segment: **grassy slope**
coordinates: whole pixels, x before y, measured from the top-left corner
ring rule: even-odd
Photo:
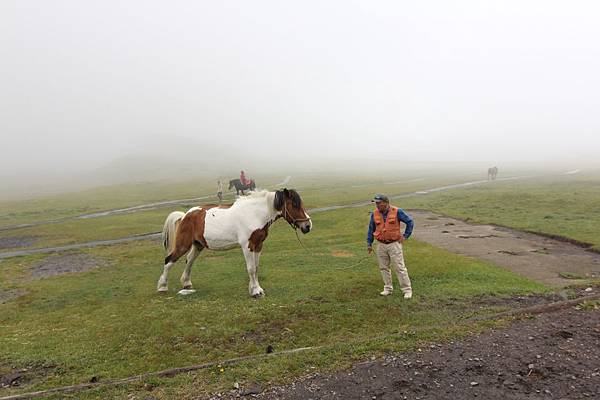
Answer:
[[[403,199],[396,202],[400,207],[429,209],[449,215],[479,222],[499,224],[515,228],[565,236],[594,245],[596,249],[600,249],[600,174],[583,175],[559,176],[517,181],[496,182],[489,184],[434,193],[419,197]],[[161,209],[88,220],[75,220],[0,233],[0,238],[16,236],[35,236],[39,239],[34,248],[114,238],[160,230],[166,214],[174,208],[185,210],[185,205]],[[406,193],[462,181],[475,180],[480,177],[466,175],[455,177],[425,175],[423,180],[414,181],[414,174],[385,179],[377,178],[373,184],[365,178],[353,182],[338,177],[339,187],[315,178],[306,178],[297,180],[307,207],[311,208],[334,204],[346,204],[367,199],[375,192],[384,192],[390,194]],[[110,203],[120,207],[125,205],[118,188],[110,196]],[[76,208],[92,208],[86,197],[80,198],[76,197],[80,202]],[[136,193],[137,188],[129,188],[133,192],[128,195],[140,201],[145,192]],[[166,186],[157,185],[156,193],[167,192]],[[190,197],[192,193],[178,192],[176,197]],[[402,182],[391,185],[382,183],[396,180]],[[149,195],[147,202],[159,198]]]
[[[258,301],[248,298],[247,277],[240,252],[209,253],[196,264],[192,277],[199,292],[182,299],[175,294],[183,264],[171,273],[171,295],[161,297],[153,292],[161,267],[162,252],[158,243],[149,241],[89,250],[90,255],[107,260],[109,265],[89,272],[33,281],[28,279],[28,267],[44,257],[24,257],[2,262],[2,287],[16,287],[29,291],[25,297],[0,305],[0,366],[57,365],[45,380],[26,389],[35,389],[85,381],[94,375],[105,379],[187,364],[251,354],[261,354],[269,343],[279,350],[305,346],[328,345],[326,350],[226,368],[223,372],[215,369],[188,376],[152,381],[161,385],[153,394],[160,398],[184,398],[191,393],[228,389],[236,381],[278,382],[305,374],[313,366],[323,369],[333,369],[346,365],[352,359],[383,351],[413,348],[424,341],[445,339],[468,332],[460,323],[475,311],[487,312],[471,305],[473,296],[510,294],[543,291],[541,286],[503,270],[479,261],[451,254],[428,245],[412,241],[407,247],[407,262],[414,282],[415,298],[413,302],[403,302],[400,295],[382,299],[377,294],[382,287],[375,259],[371,257],[356,265],[364,255],[364,234],[367,213],[365,209],[341,210],[314,216],[316,230],[302,239],[310,251],[302,249],[285,223],[274,226],[261,261],[260,279],[268,297]],[[76,395],[85,398],[107,398],[138,390],[137,385]],[[17,392],[4,390],[2,394]]]
[[[74,220],[8,231],[0,233],[0,238],[30,236],[36,237],[37,241],[33,247],[48,247],[97,240],[113,239],[130,235],[159,231],[167,214],[174,209],[185,210],[195,204],[172,206],[155,210],[92,219]],[[394,184],[373,183],[366,180],[355,182],[339,179],[341,187],[332,188],[333,184],[313,179],[298,180],[299,187],[305,186],[301,193],[307,207],[311,208],[334,204],[346,204],[367,199],[375,192],[382,191],[382,187],[390,193],[405,193],[448,184],[461,180],[468,180],[469,176],[449,177],[428,176],[414,182],[415,176],[396,176],[388,180],[403,182]],[[134,187],[128,189],[130,193],[122,198],[122,187],[114,188],[109,200],[108,191],[102,198],[115,207],[124,207],[129,205],[124,200],[128,198],[137,199],[138,203],[154,201],[159,198],[151,194],[171,192],[168,186],[157,184],[150,194],[145,191],[137,192],[140,188]],[[91,210],[96,203],[88,197],[89,193],[85,192],[75,195],[64,207],[71,206],[78,210],[85,209]],[[198,192],[194,194],[187,192],[174,192],[172,198],[185,198],[211,192]],[[7,225],[25,221],[20,217],[11,219]],[[43,209],[54,207],[54,200],[50,199]],[[28,213],[22,209],[13,213],[23,216]],[[140,200],[143,195],[149,196],[145,201]],[[26,204],[25,210],[30,206]],[[76,206],[75,201],[79,201]]]
[[[427,196],[403,200],[401,206],[409,208],[422,208],[478,222],[493,223],[520,229],[564,236],[592,244],[595,248],[600,250],[600,174],[549,177],[531,180],[500,182],[488,185],[431,194]]]
[[[472,297],[484,294],[506,294],[539,291],[543,288],[503,270],[412,241],[406,253],[417,296],[412,303],[402,302],[399,296],[384,300],[377,296],[381,284],[374,258],[345,270],[363,258],[364,233],[368,208],[314,214],[316,231],[303,238],[311,252],[301,249],[286,224],[278,224],[271,235],[262,260],[261,283],[267,292],[267,298],[258,302],[247,299],[247,279],[240,252],[212,253],[195,267],[193,278],[199,292],[187,298],[159,297],[153,294],[162,256],[158,243],[142,242],[90,250],[88,254],[108,260],[109,265],[93,271],[38,281],[27,280],[28,267],[46,256],[24,257],[0,262],[0,288],[20,288],[29,291],[28,296],[0,305],[0,371],[10,365],[56,364],[47,380],[27,389],[86,381],[92,374],[106,378],[240,355],[262,353],[268,343],[278,350],[309,345],[328,345],[327,350],[258,362],[249,362],[233,368],[214,369],[172,379],[150,380],[161,385],[152,394],[160,398],[186,398],[188,394],[228,388],[236,381],[280,382],[313,371],[311,367],[333,370],[369,353],[417,347],[420,342],[455,337],[477,327],[459,326],[464,317],[473,313]],[[426,208],[458,217],[557,234],[600,245],[600,180],[597,175],[578,175],[550,179],[504,182],[401,200],[397,204],[406,208]],[[160,229],[166,209],[85,221],[71,221],[3,235],[40,234],[38,246],[110,238]],[[370,185],[367,179],[342,183],[345,189],[329,189],[330,185],[317,178],[306,178],[297,184],[309,207],[347,203],[368,198],[374,192],[401,193],[461,180],[428,176],[425,181]],[[205,194],[202,190],[186,192],[184,186],[161,198],[164,186],[143,192],[134,187],[124,189],[129,195],[108,188],[104,196],[72,197],[72,202],[38,203],[60,214],[120,207],[144,202]],[[139,384],[77,395],[92,398],[117,397],[140,388]],[[8,222],[24,221],[31,204],[25,203]],[[181,264],[171,275],[171,289],[175,290]],[[348,252],[349,257],[334,257],[333,252]],[[399,176],[397,180],[409,180],[415,176]]]

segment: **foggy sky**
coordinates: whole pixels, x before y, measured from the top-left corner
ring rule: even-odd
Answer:
[[[276,160],[292,155],[294,162],[336,158],[397,158],[403,161],[480,161],[495,164],[520,160],[593,159],[600,149],[600,6],[594,1],[388,1],[115,1],[1,0],[0,5],[0,133],[2,152],[0,167],[3,175],[97,167],[123,156],[144,153],[223,161],[236,152],[255,160]]]

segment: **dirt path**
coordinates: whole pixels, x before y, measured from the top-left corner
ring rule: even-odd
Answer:
[[[145,233],[117,239],[93,241],[82,243],[63,246],[45,248],[29,249],[25,249],[7,252],[0,252],[0,260],[13,257],[26,255],[58,252],[76,249],[118,244],[139,240],[156,238],[160,235],[156,233]],[[192,200],[201,200],[205,197],[193,199],[177,200],[167,202],[155,203],[122,209],[109,211],[66,218],[59,221],[41,222],[38,224],[59,222],[69,219],[79,219],[94,218],[121,213],[126,213],[152,209],[147,207],[152,207],[156,208],[168,205],[182,204],[183,201],[188,202]],[[429,193],[482,184],[491,182],[492,181],[482,180],[462,183],[433,188],[426,190],[390,196],[392,199],[396,199],[424,195]],[[372,204],[370,200],[348,204],[327,206],[308,210],[310,214],[330,211],[338,209],[353,208],[357,208]],[[509,177],[499,179],[496,181],[523,179],[528,177]],[[25,225],[28,226],[36,226],[34,225]]]
[[[92,213],[72,216],[59,218],[50,220],[46,220],[32,223],[27,223],[0,227],[0,232],[10,231],[25,228],[38,226],[42,225],[59,223],[72,220],[90,219],[116,215],[126,214],[144,211],[148,211],[169,206],[193,204],[216,196],[212,195],[207,195],[195,198],[174,200],[151,203],[134,206],[125,208],[115,209]]]
[[[314,374],[306,379],[288,386],[273,388],[261,394],[260,387],[255,386],[253,398],[268,399],[413,399],[429,400],[440,399],[596,399],[600,397],[600,308],[586,311],[571,308],[557,312],[544,314],[517,322],[505,329],[493,330],[457,343],[432,344],[422,351],[393,355],[355,365],[352,369],[330,375]],[[239,398],[242,390],[219,395],[213,399]]]
[[[193,198],[164,201],[138,205],[125,208],[107,210],[98,212],[78,215],[65,217],[49,220],[0,227],[0,232],[4,232],[9,231],[48,224],[54,224],[72,220],[91,219],[109,216],[127,214],[144,211],[148,211],[178,205],[194,205],[201,201],[216,197],[216,195],[212,194]],[[395,199],[411,197],[446,190],[483,184],[493,182],[485,180],[467,182],[428,189],[426,190],[391,196],[390,197]],[[316,211],[325,211],[331,209],[351,207],[359,207],[363,205],[370,204],[370,201],[365,201],[346,205],[333,206],[316,209]],[[498,178],[496,181],[503,181],[530,178],[532,176],[521,176],[517,177]],[[274,186],[280,186],[288,182],[291,177],[287,177],[282,181]],[[225,194],[226,199],[233,194]],[[398,182],[389,182],[383,184],[393,184]],[[405,182],[417,181],[423,178],[420,178],[415,180]]]
[[[493,183],[494,182],[510,181],[530,178],[531,176],[517,176],[513,177],[499,178],[496,181],[480,180],[460,183],[432,188],[418,191],[387,196],[391,199],[400,199],[420,196],[432,193],[454,189]],[[370,198],[369,200],[346,204],[334,205],[316,208],[308,210],[311,213],[330,211],[338,209],[353,208],[358,208],[372,204]]]
[[[156,239],[160,238],[161,234],[159,231],[154,233],[150,233],[115,239],[94,241],[54,247],[45,248],[31,249],[0,253],[0,260],[20,256],[36,254],[54,253],[85,248],[118,244],[141,240]]]
[[[566,286],[578,282],[564,277],[594,278],[600,277],[600,255],[573,244],[542,236],[490,225],[474,224],[424,211],[410,211],[416,223],[415,238],[455,253],[482,259],[520,274],[539,282],[553,286]]]
[[[91,219],[109,216],[134,213],[136,212],[147,211],[178,205],[191,205],[207,199],[216,198],[216,193],[193,198],[171,200],[142,204],[124,208],[106,210],[97,212],[47,220],[31,223],[27,223],[0,227],[0,232],[5,231],[9,231],[24,228],[63,222],[71,220],[86,219]],[[274,185],[276,187],[282,186],[286,184],[291,180],[291,176],[286,176],[282,181]],[[224,198],[230,198],[234,199],[235,195],[232,193],[224,193]]]

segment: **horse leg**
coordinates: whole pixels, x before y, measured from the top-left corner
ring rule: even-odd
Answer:
[[[191,289],[193,286],[190,278],[191,274],[191,269],[194,262],[199,255],[203,248],[196,245],[193,245],[191,249],[186,256],[186,267],[183,272],[181,276],[180,281],[182,284],[183,289]]]
[[[165,263],[163,272],[160,277],[157,284],[157,291],[160,292],[167,292],[168,290],[168,275],[169,271],[174,264],[176,262],[169,262]]]
[[[264,291],[260,286],[258,282],[257,273],[257,265],[256,263],[257,259],[254,252],[250,250],[246,244],[242,246],[243,251],[249,276],[249,293],[252,297],[257,298],[264,296]]]
[[[260,251],[256,251],[255,253],[254,251],[255,264],[256,282],[258,290],[258,291],[262,297],[263,296],[265,295],[264,291],[260,285],[258,281],[258,273],[260,257],[261,253]]]
[[[180,239],[179,236],[176,240],[175,250],[165,258],[164,270],[158,281],[157,286],[157,292],[168,292],[168,274],[171,268],[179,258],[185,254],[189,251],[192,244],[191,238]]]

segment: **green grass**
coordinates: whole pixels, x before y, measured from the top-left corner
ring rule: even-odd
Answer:
[[[173,209],[185,210],[196,204],[171,206],[154,210],[90,219],[78,219],[0,232],[0,238],[29,236],[37,238],[33,247],[50,247],[99,240],[111,239],[161,230],[166,216]],[[396,175],[383,178],[360,179],[338,178],[336,184],[308,178],[296,180],[300,187],[305,186],[301,193],[307,209],[335,204],[347,204],[368,199],[383,188],[389,193],[406,193],[474,178],[464,175],[452,177],[424,175],[421,179],[411,175]],[[60,206],[65,209],[55,209],[54,198],[47,199],[40,210],[55,210],[47,215],[38,214],[43,221],[54,215],[71,216],[81,213],[74,211],[86,209],[86,213],[100,209],[117,208],[163,200],[199,196],[210,192],[211,188],[205,187],[195,193],[183,191],[184,185],[178,191],[165,184],[156,184],[152,191],[144,185],[127,188],[120,186],[112,188],[112,192],[107,189],[100,195],[95,191],[72,194],[72,198]],[[30,204],[26,201],[23,207],[12,213],[16,216],[6,220],[6,225],[33,221],[24,217]],[[97,204],[95,194],[106,203]],[[158,196],[169,192],[172,197],[168,198]],[[393,184],[384,184],[383,182],[400,182]],[[99,204],[105,204],[104,208]]]
[[[497,224],[523,230],[563,236],[591,244],[600,251],[600,173],[580,176],[559,176],[493,183],[397,200],[395,204],[404,208],[422,208],[477,222]],[[16,236],[33,236],[39,239],[33,247],[57,246],[88,241],[110,239],[160,230],[166,214],[173,209],[185,210],[188,206],[173,206],[161,209],[94,219],[74,220],[4,232],[0,232],[0,238]],[[308,208],[320,207],[335,204],[347,204],[368,199],[376,192],[392,194],[407,193],[463,181],[474,180],[481,177],[464,174],[457,176],[419,174],[423,180],[416,180],[415,175],[396,175],[392,177],[362,178],[352,181],[348,178],[338,178],[336,184],[314,178],[297,179],[305,203]],[[110,204],[116,205],[122,188],[118,187],[113,190]],[[141,202],[156,201],[156,196],[141,201],[142,192],[131,196]],[[168,186],[157,184],[156,193],[168,192]],[[176,192],[177,197],[190,197],[191,193]],[[79,198],[79,202],[86,203],[87,198]],[[382,182],[395,182],[399,183],[391,185]],[[127,204],[118,202],[120,207]]]
[[[48,196],[17,200],[0,200],[0,226],[7,226],[61,218],[107,210],[129,207],[144,204],[177,199],[195,198],[216,193],[216,179],[199,178],[192,180],[155,181],[106,186],[75,192],[62,193]],[[267,184],[275,183],[279,178],[267,176],[259,177]]]
[[[492,184],[431,194],[426,196],[402,200],[402,206],[409,208],[422,208],[477,222],[497,224],[523,230],[563,236],[591,244],[600,251],[600,173],[578,176],[560,176],[531,179],[520,181],[496,182]]]
[[[314,214],[315,231],[301,238],[309,250],[302,249],[286,223],[276,224],[265,246],[259,276],[268,297],[258,301],[248,298],[245,268],[241,252],[207,253],[198,260],[191,275],[198,293],[182,298],[176,295],[182,262],[171,273],[169,296],[155,295],[155,285],[162,268],[162,251],[159,242],[145,241],[86,250],[89,255],[105,261],[101,269],[33,281],[28,272],[33,264],[44,261],[45,255],[0,260],[0,289],[26,290],[27,295],[0,305],[0,374],[14,367],[32,366],[34,371],[44,371],[44,375],[22,389],[0,390],[0,395],[84,382],[97,375],[102,380],[178,366],[262,353],[269,344],[280,350],[309,346],[325,346],[322,350],[259,361],[246,362],[232,367],[214,368],[180,376],[76,394],[74,398],[121,398],[136,392],[142,399],[148,392],[143,383],[154,387],[151,394],[158,398],[188,398],[216,390],[229,390],[234,382],[281,383],[317,370],[336,370],[373,354],[411,349],[432,341],[450,340],[485,328],[488,323],[469,322],[470,315],[494,312],[497,308],[480,308],[480,296],[505,296],[546,291],[542,286],[487,263],[456,255],[411,239],[406,249],[407,263],[415,289],[414,301],[405,303],[399,296],[380,299],[381,281],[374,257],[365,259],[364,239],[369,207]],[[394,203],[403,208],[423,208],[471,220],[565,236],[600,246],[600,176],[580,175],[494,183],[400,200]],[[142,184],[103,188],[17,203],[0,203],[0,226],[179,198],[196,197],[213,191],[212,182]],[[399,173],[392,176],[323,177],[309,176],[293,180],[308,208],[366,200],[376,192],[396,194],[482,178],[466,174]],[[88,220],[76,220],[0,233],[0,237],[37,235],[37,247],[106,239],[160,230],[166,214],[176,207]]]
[[[166,297],[155,294],[155,285],[162,268],[162,252],[158,242],[146,241],[89,250],[87,254],[107,261],[107,265],[92,271],[32,281],[28,275],[29,265],[43,260],[43,256],[25,257],[3,261],[1,287],[26,289],[27,295],[0,305],[0,369],[12,366],[50,366],[45,377],[21,389],[2,390],[6,394],[84,382],[94,375],[106,380],[176,366],[262,353],[269,344],[280,350],[309,346],[326,346],[324,350],[263,361],[249,362],[223,370],[213,369],[169,379],[153,379],[149,382],[160,386],[151,393],[159,398],[179,398],[215,390],[228,390],[235,381],[280,382],[304,375],[314,367],[320,370],[334,370],[369,354],[410,349],[429,341],[447,340],[483,328],[465,319],[474,314],[492,311],[473,306],[472,301],[482,296],[502,296],[546,291],[544,287],[504,270],[480,261],[456,255],[413,240],[406,247],[407,263],[414,286],[415,296],[412,302],[403,301],[398,295],[387,298],[378,297],[382,284],[374,256],[361,262],[365,254],[364,233],[368,208],[330,212],[314,216],[315,231],[301,238],[309,250],[300,247],[292,231],[283,223],[276,224],[265,246],[259,276],[267,296],[259,301],[248,298],[247,276],[240,252],[208,253],[195,264],[192,278],[198,293],[182,298],[176,295],[183,264],[178,265],[170,275],[170,292]],[[76,398],[109,398],[144,390],[140,384],[76,394]]]

